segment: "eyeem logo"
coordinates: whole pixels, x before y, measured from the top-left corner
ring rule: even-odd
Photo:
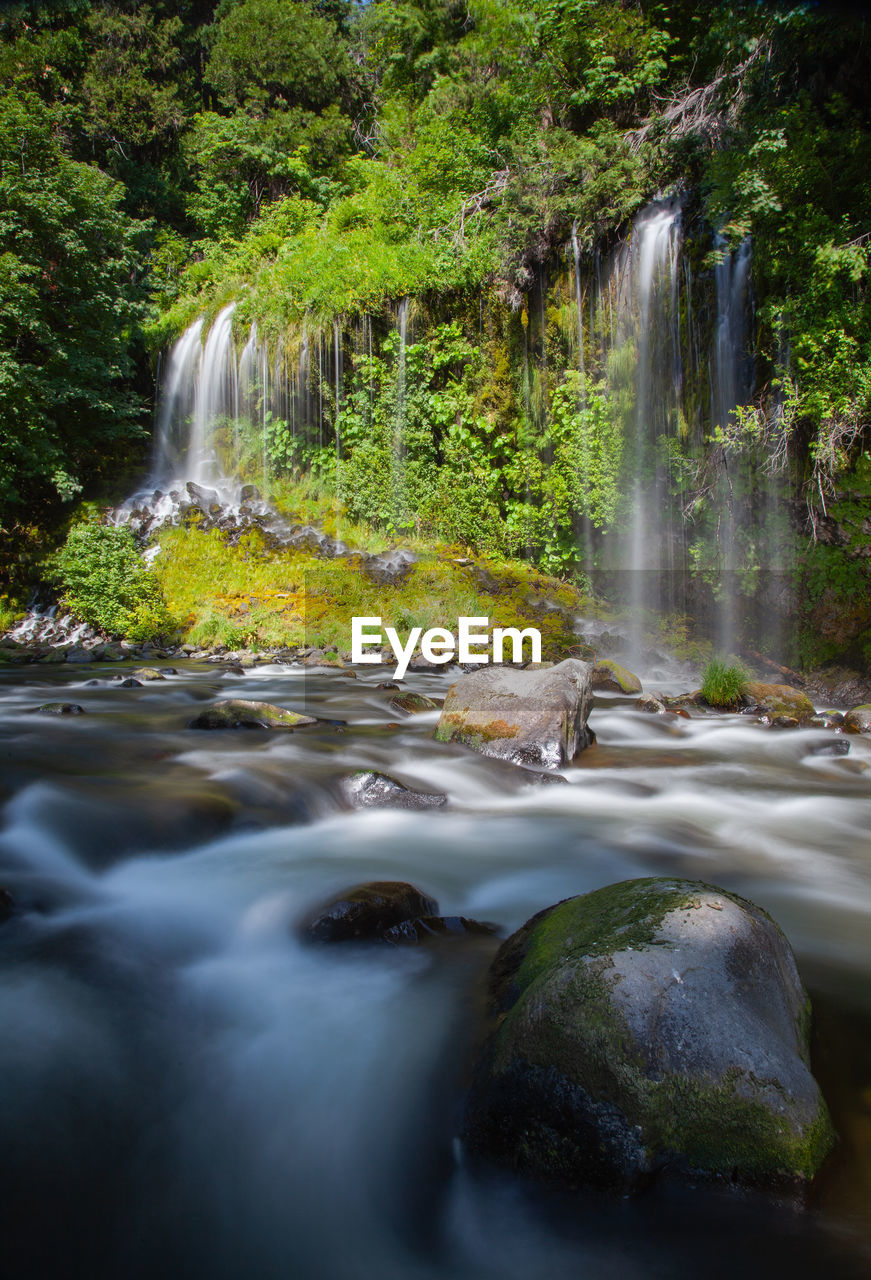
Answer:
[[[456,633],[444,628],[433,628],[424,632],[422,627],[412,628],[404,645],[394,627],[387,626],[381,631],[382,619],[378,617],[352,617],[352,662],[364,664],[382,663],[382,653],[365,652],[370,648],[389,646],[396,660],[395,679],[402,680],[417,647],[426,660],[435,664],[447,664],[455,659],[461,664],[484,664],[494,662],[510,661],[522,662],[525,656],[532,662],[541,662],[541,634],[536,628],[494,628],[491,635],[488,617],[458,617]],[[524,641],[529,641],[529,655],[523,655]],[[505,659],[506,645],[510,645],[511,658]]]

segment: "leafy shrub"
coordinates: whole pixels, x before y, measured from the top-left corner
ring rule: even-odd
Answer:
[[[73,527],[64,545],[53,559],[50,570],[63,590],[62,601],[76,617],[110,634],[140,641],[150,640],[169,632],[174,628],[157,579],[142,560],[129,529],[92,523],[83,523]]]
[[[748,682],[748,672],[739,665],[729,666],[721,659],[714,659],[704,668],[701,691],[703,697],[710,706],[726,709],[736,708]]]

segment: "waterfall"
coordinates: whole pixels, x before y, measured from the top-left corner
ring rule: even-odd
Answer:
[[[226,416],[228,403],[235,403],[236,363],[232,343],[232,319],[236,304],[232,302],[221,311],[210,329],[203,347],[197,379],[192,426],[187,455],[188,466],[193,469],[193,479],[199,483],[212,482],[220,477],[214,432],[220,416]]]
[[[723,235],[716,233],[714,244],[719,256],[715,271],[717,318],[712,344],[711,379],[711,426],[724,433],[728,432],[732,410],[748,399],[752,390],[752,371],[748,372],[745,345],[745,327],[751,251],[750,239],[746,238],[735,252],[729,251]],[[739,594],[737,576],[742,564],[741,550],[736,541],[737,521],[746,514],[737,510],[740,495],[736,495],[727,452],[722,449],[722,474],[718,494],[720,516],[718,531],[721,571],[717,601],[715,636],[717,647],[724,654],[731,653],[735,646],[737,598]]]
[[[187,454],[189,442],[189,425],[196,393],[197,373],[202,352],[201,337],[204,322],[201,316],[182,335],[174,345],[167,361],[165,380],[158,390],[158,408],[153,461],[150,482],[153,486],[165,484],[175,476]]]

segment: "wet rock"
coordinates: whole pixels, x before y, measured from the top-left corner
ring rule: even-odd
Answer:
[[[811,717],[807,724],[812,727],[823,728],[838,728],[843,725],[845,717],[843,713],[836,711],[822,711]]]
[[[66,662],[76,664],[84,664],[93,662],[96,656],[90,651],[79,645],[73,645],[66,650]]]
[[[492,938],[498,935],[498,928],[494,925],[480,922],[463,917],[451,917],[427,916],[406,920],[392,927],[383,934],[384,941],[398,945],[418,945],[447,940],[478,938]]]
[[[244,677],[246,673],[245,669],[240,665],[234,665],[223,668],[223,674],[232,675]]]
[[[372,581],[381,585],[397,585],[408,577],[417,559],[416,554],[404,549],[399,549],[365,557],[363,564],[363,573]]]
[[[299,933],[306,939],[319,942],[369,941],[381,940],[389,929],[411,919],[438,915],[438,903],[408,882],[376,881],[359,885],[330,899],[299,924]]]
[[[844,732],[852,734],[867,733],[871,732],[871,704],[865,704],[849,710],[844,718],[843,725]]]
[[[253,503],[262,501],[260,492],[256,486],[252,484],[246,484],[241,487],[239,498],[240,504],[248,505]]]
[[[133,678],[143,683],[165,679],[165,674],[155,668],[143,667],[134,670],[131,674]]]
[[[568,780],[561,774],[549,771],[545,771],[528,768],[521,768],[524,784],[532,786],[569,785]]]
[[[192,481],[187,481],[185,488],[194,506],[198,507],[205,513],[213,507],[221,508],[220,494],[216,490],[206,488]]]
[[[806,755],[817,756],[829,756],[840,757],[848,754],[850,750],[850,743],[844,736],[833,735],[824,739],[813,741],[805,745]]]
[[[393,710],[411,715],[439,709],[441,703],[424,695],[409,691],[390,698],[388,704]]]
[[[380,808],[385,807],[415,810],[439,807],[446,803],[447,798],[445,794],[419,791],[405,786],[388,775],[373,771],[360,771],[342,780],[341,789],[347,801],[355,808]]]
[[[123,688],[140,688],[144,686],[141,681],[132,677],[127,677],[118,681],[118,687]]]
[[[12,895],[5,889],[0,886],[0,925],[11,917],[14,911],[14,901]]]
[[[795,716],[781,715],[770,716],[764,715],[760,718],[760,722],[765,726],[777,729],[794,729],[799,727],[799,721]]]
[[[642,693],[642,684],[639,678],[612,659],[601,659],[594,664],[592,671],[592,686],[595,691],[619,692],[627,694]]]
[[[536,915],[501,946],[490,972],[492,1032],[477,1069],[467,1107],[466,1138],[470,1150],[522,1173],[565,1184],[629,1189],[661,1170],[765,1187],[794,1186],[811,1179],[835,1140],[826,1107],[809,1067],[810,1006],[788,944],[780,929],[761,909],[735,895],[695,881],[644,879],[620,883],[564,902]]]
[[[536,767],[558,768],[572,760],[590,741],[586,723],[592,701],[590,665],[575,659],[567,659],[550,669],[538,671],[518,670],[502,666],[490,666],[462,677],[449,689],[435,735],[439,741],[462,743],[486,755]]]
[[[663,715],[667,714],[668,710],[664,702],[656,694],[649,694],[641,697],[635,702],[635,708],[646,713]]]
[[[231,699],[218,701],[190,722],[188,728],[205,730],[249,728],[289,729],[316,724],[316,719],[266,702]]]
[[[743,697],[744,707],[752,713],[769,716],[773,718],[784,716],[795,718],[800,724],[808,721],[815,715],[815,708],[806,695],[791,686],[751,681],[746,684]]]
[[[77,715],[86,714],[84,708],[78,704],[67,702],[48,702],[34,709],[34,714],[55,715],[53,716],[68,715]]]
[[[303,659],[303,665],[307,667],[334,668],[344,668],[345,664],[336,651],[320,649],[311,649]]]

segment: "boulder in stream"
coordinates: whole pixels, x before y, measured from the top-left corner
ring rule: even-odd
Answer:
[[[69,702],[50,702],[33,709],[35,714],[51,715],[55,716],[70,715],[79,715],[86,714],[84,709],[81,705]]]
[[[592,671],[592,686],[594,690],[606,692],[618,692],[626,694],[640,694],[642,690],[642,683],[638,677],[612,659],[602,659],[595,662]]]
[[[871,704],[865,704],[853,708],[844,716],[843,726],[844,732],[854,734],[871,732]]]
[[[572,657],[548,669],[533,671],[493,665],[462,677],[449,689],[435,735],[439,741],[461,743],[485,754],[519,764],[556,769],[568,763],[592,741],[586,723],[592,701],[590,665]]]
[[[220,700],[201,713],[189,723],[189,728],[206,730],[247,728],[292,729],[317,723],[315,718],[265,702],[239,699]]]
[[[419,791],[408,787],[389,776],[375,771],[361,770],[341,780],[341,788],[344,796],[354,808],[398,808],[408,810],[417,810],[443,806],[447,800],[446,794]]]
[[[401,693],[390,698],[388,704],[392,709],[401,713],[412,715],[439,709],[442,703],[420,693],[410,691]]]
[[[744,687],[743,701],[747,710],[774,718],[785,717],[795,718],[801,725],[815,716],[815,708],[805,694],[791,686],[787,685],[750,681]]]
[[[796,1187],[811,1179],[835,1140],[826,1107],[809,1067],[810,1005],[785,936],[766,913],[741,897],[699,882],[655,878],[623,882],[563,902],[536,915],[501,946],[490,972],[491,1035],[478,1065],[467,1107],[465,1138],[471,1151],[524,1174],[563,1184],[629,1189],[661,1170],[768,1188]]]
[[[487,938],[492,939],[498,936],[497,926],[458,916],[429,916],[410,919],[395,925],[385,932],[383,936],[386,942],[404,946],[427,945],[435,942],[465,940]]]
[[[381,941],[389,930],[410,920],[438,915],[438,904],[435,900],[407,882],[375,881],[356,886],[331,898],[300,923],[299,931],[306,940],[318,942]]]
[[[149,667],[142,667],[136,669],[131,673],[133,678],[141,682],[147,682],[165,680],[165,674],[157,669]]]

